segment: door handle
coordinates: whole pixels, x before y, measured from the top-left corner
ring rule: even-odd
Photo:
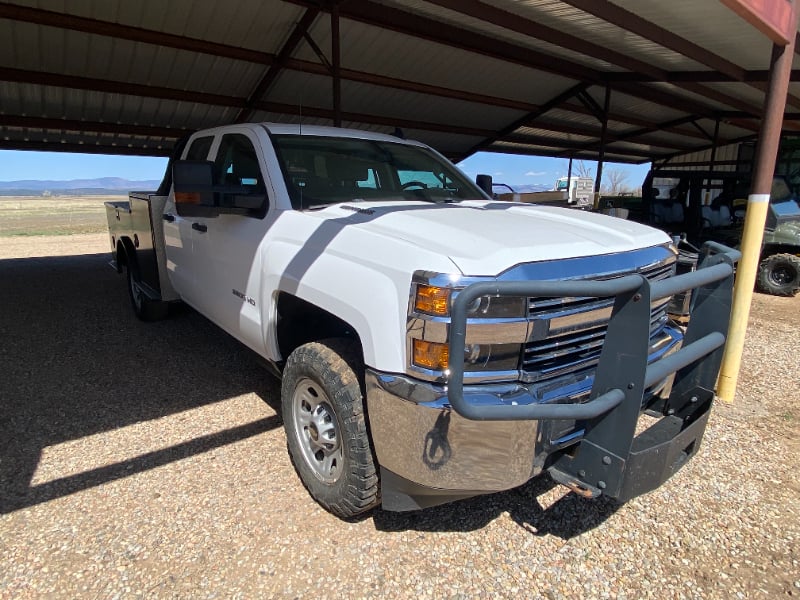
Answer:
[[[195,230],[201,232],[206,232],[207,230],[207,225],[201,223],[195,222],[193,222],[191,227]]]
[[[175,216],[171,214],[167,213],[166,213],[162,215],[163,220],[170,222],[174,222],[175,220]]]

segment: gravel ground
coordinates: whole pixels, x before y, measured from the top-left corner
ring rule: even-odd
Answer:
[[[0,239],[0,460],[0,597],[5,598],[254,598],[258,597],[433,598],[541,597],[546,598],[768,598],[800,596],[800,487],[796,478],[800,411],[794,339],[800,300],[756,296],[739,392],[734,405],[716,404],[700,454],[662,488],[620,507],[606,500],[584,501],[542,477],[512,491],[410,514],[375,512],[350,524],[328,515],[308,497],[289,463],[277,408],[279,385],[247,351],[193,311],[183,310],[167,321],[149,325],[136,321],[128,305],[124,280],[108,268],[104,234],[69,237]]]

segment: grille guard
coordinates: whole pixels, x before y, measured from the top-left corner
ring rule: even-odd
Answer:
[[[608,412],[631,396],[638,395],[639,407],[644,389],[673,373],[683,369],[705,357],[713,362],[715,351],[724,346],[729,318],[734,264],[740,257],[740,252],[713,242],[707,242],[704,247],[698,270],[651,283],[642,275],[634,274],[606,281],[562,281],[483,282],[470,285],[460,292],[453,302],[449,347],[449,365],[448,396],[453,409],[466,418],[474,420],[584,419],[595,418]],[[589,402],[581,404],[533,404],[522,397],[508,397],[505,406],[490,402],[481,402],[480,395],[470,393],[471,402],[466,401],[463,390],[464,356],[467,324],[467,306],[476,299],[486,295],[544,297],[561,296],[616,297]],[[665,298],[689,289],[695,289],[691,320],[686,332],[683,349],[648,366],[646,365],[651,301]],[[713,387],[719,367],[718,360],[713,368],[700,369],[706,376],[696,382],[709,390]]]
[[[586,432],[575,448],[553,457],[549,469],[553,478],[586,495],[604,494],[622,501],[656,488],[682,466],[698,450],[710,410],[728,328],[733,282],[734,264],[742,256],[738,251],[710,241],[702,247],[700,264],[695,271],[651,283],[639,273],[605,281],[563,281],[481,282],[466,287],[453,302],[449,354],[448,398],[453,410],[469,420],[518,420],[575,419]],[[463,382],[467,305],[483,295],[615,297],[615,301],[588,402],[577,404],[539,404],[524,393],[502,398],[470,391],[469,401],[465,400]],[[647,365],[651,302],[692,288],[691,318],[680,350]],[[661,413],[662,419],[639,436],[634,436],[645,389],[676,372],[669,398],[648,409]]]

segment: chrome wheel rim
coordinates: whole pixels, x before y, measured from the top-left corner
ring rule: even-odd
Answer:
[[[298,382],[293,395],[293,429],[304,460],[318,479],[327,484],[335,483],[341,473],[343,458],[343,452],[335,413],[327,396],[320,386],[310,379],[304,378]]]

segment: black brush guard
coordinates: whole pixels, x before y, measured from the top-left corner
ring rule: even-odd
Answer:
[[[606,281],[540,281],[475,283],[462,290],[453,302],[449,355],[449,400],[453,410],[470,420],[523,420],[574,419],[586,433],[579,443],[555,458],[548,470],[555,480],[586,496],[605,494],[622,502],[658,487],[692,457],[699,448],[710,411],[728,328],[731,304],[734,264],[740,257],[740,252],[710,241],[703,246],[698,270],[652,283],[638,273]],[[463,378],[468,305],[481,296],[570,297],[616,297],[589,400],[578,404],[542,404],[524,393],[502,398],[502,403],[488,393],[484,399],[472,387],[469,401],[465,400]],[[681,349],[648,365],[651,302],[693,289],[691,316]],[[635,430],[642,407],[644,390],[676,372],[670,398],[648,408],[662,419],[636,437]]]

